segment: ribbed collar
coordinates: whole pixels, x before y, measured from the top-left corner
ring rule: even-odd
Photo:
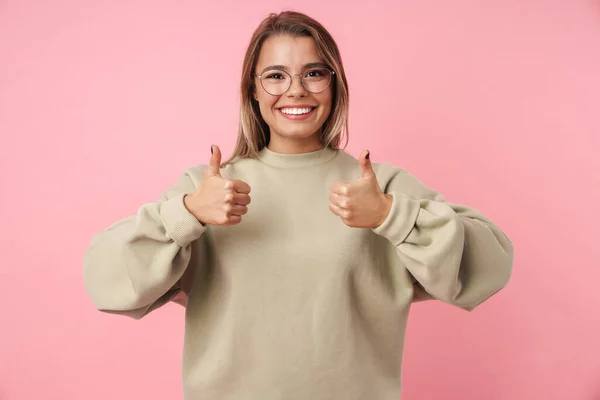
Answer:
[[[274,152],[265,147],[259,153],[259,160],[268,165],[279,168],[300,168],[314,166],[324,163],[331,160],[337,155],[339,150],[324,148],[313,152],[297,154],[283,154]]]

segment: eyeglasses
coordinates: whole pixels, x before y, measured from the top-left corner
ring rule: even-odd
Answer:
[[[255,75],[260,81],[263,88],[266,92],[272,95],[277,96],[281,95],[288,91],[292,84],[293,77],[300,76],[301,83],[306,90],[311,93],[316,94],[320,93],[326,90],[330,85],[332,76],[335,72],[326,68],[318,67],[307,70],[301,74],[291,75],[287,72],[283,70],[273,70],[265,71],[260,75]]]

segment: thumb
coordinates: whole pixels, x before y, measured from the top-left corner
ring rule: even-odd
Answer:
[[[216,145],[212,145],[211,148],[211,152],[212,154],[210,159],[208,168],[207,172],[211,175],[216,176],[220,176],[221,152],[218,146]]]
[[[360,179],[362,180],[371,178],[375,177],[375,173],[373,170],[370,158],[370,151],[367,150],[360,154],[359,162],[361,166],[362,174]]]

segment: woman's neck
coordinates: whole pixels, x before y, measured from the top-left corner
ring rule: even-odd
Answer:
[[[319,135],[315,134],[307,138],[299,139],[287,138],[276,135],[272,135],[268,147],[268,149],[275,153],[284,154],[302,154],[316,151],[323,148],[319,139]]]

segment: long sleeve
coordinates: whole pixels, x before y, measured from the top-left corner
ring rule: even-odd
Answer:
[[[500,228],[479,212],[467,206],[447,202],[441,194],[427,187],[416,178],[406,171],[397,169],[392,173],[387,172],[390,168],[383,165],[382,169],[391,175],[384,185],[384,192],[392,196],[392,207],[386,219],[374,232],[388,239],[396,248],[399,258],[423,290],[434,298],[470,311],[507,285],[511,275],[513,260],[513,244]]]
[[[183,201],[184,195],[195,191],[195,184],[189,174],[184,173],[175,186],[164,192],[156,202],[142,205],[136,214],[123,219],[104,230],[94,235],[84,257],[84,280],[86,289],[96,308],[101,311],[125,315],[137,319],[170,301],[177,301],[180,280],[184,273],[191,257],[191,243],[202,235],[206,229],[186,208]]]

